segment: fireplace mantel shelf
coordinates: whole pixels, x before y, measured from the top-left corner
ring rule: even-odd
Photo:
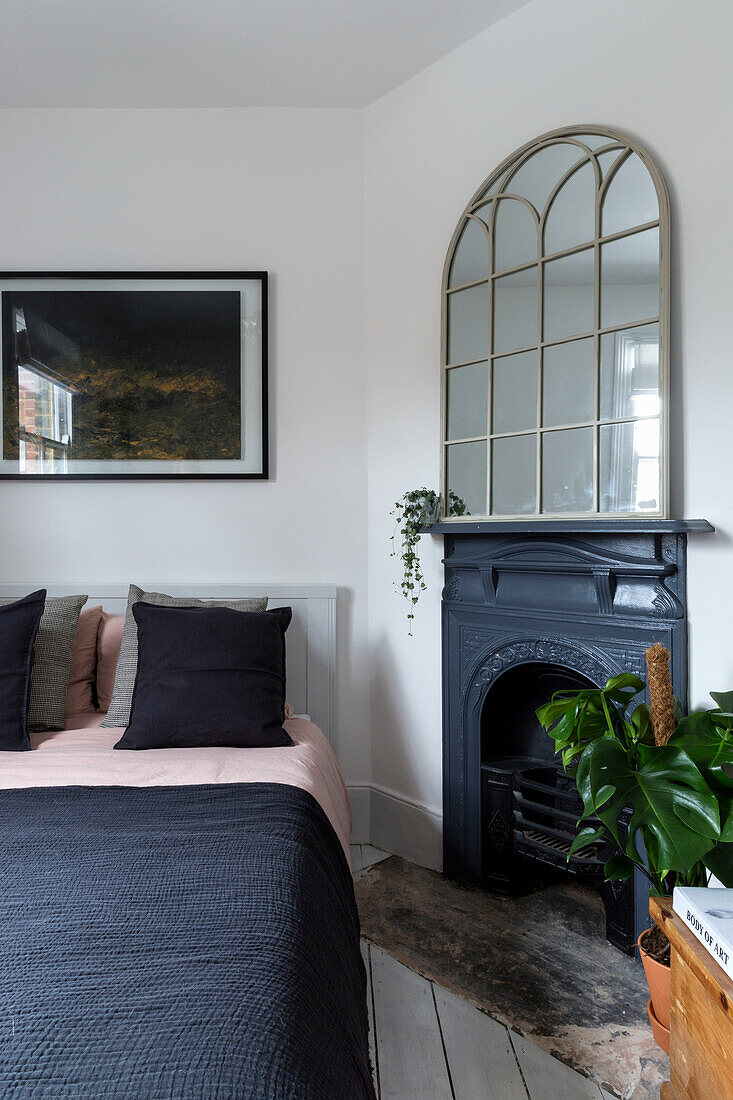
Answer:
[[[698,534],[715,532],[714,526],[704,519],[602,519],[598,518],[583,520],[576,519],[558,520],[547,520],[535,519],[503,521],[482,520],[474,522],[440,521],[432,526],[423,528],[424,532],[439,536],[448,535],[527,534],[559,534],[563,535],[597,533],[607,533]]]

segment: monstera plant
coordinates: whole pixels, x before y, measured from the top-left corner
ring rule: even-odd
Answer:
[[[667,894],[674,885],[706,885],[711,871],[727,886],[733,886],[733,693],[711,693],[717,708],[684,716],[676,714],[668,737],[655,732],[647,703],[631,704],[647,685],[637,676],[626,674],[610,679],[603,689],[591,688],[576,692],[558,692],[536,714],[552,737],[566,772],[574,776],[583,804],[581,822],[593,819],[577,835],[570,854],[593,843],[610,842],[613,850],[604,868],[607,882],[630,878],[636,867],[648,878],[652,894]],[[632,812],[627,828],[621,821],[626,809]]]
[[[558,692],[536,714],[552,738],[566,771],[574,777],[584,808],[578,826],[583,825],[570,848],[570,855],[592,844],[603,843],[609,853],[605,866],[606,881],[628,880],[637,868],[650,882],[650,895],[669,894],[675,885],[706,886],[712,872],[726,887],[733,887],[733,693],[710,693],[717,707],[684,716],[672,697],[668,653],[662,646],[653,646],[647,652],[651,706],[636,700],[647,685],[635,675],[627,674],[610,679],[603,688]],[[638,942],[651,994],[647,1009],[657,1044],[669,1053],[670,976],[668,940],[659,927],[642,932]]]

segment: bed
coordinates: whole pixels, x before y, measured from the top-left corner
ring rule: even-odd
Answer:
[[[71,716],[64,731],[34,735],[30,752],[0,753],[0,1035],[0,1096],[11,1098],[241,1098],[251,1100],[373,1100],[367,1036],[366,987],[348,853],[350,815],[345,788],[329,741],[316,724],[301,716],[285,723],[294,745],[272,749],[174,748],[125,753],[112,750],[121,730],[100,728],[101,714]],[[317,682],[308,700],[308,671],[296,656],[293,683],[306,685],[295,705],[330,700],[330,690]],[[324,596],[303,596],[307,660],[317,639],[308,635],[309,601]],[[332,667],[327,645],[321,645],[310,669]]]

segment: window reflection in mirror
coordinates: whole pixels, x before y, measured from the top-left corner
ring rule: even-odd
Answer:
[[[602,425],[600,429],[600,470],[601,510],[613,513],[655,512],[658,508],[659,460],[659,419],[655,417],[648,420]]]
[[[600,383],[601,398],[600,405],[601,418],[606,420],[640,416],[659,415],[660,410],[659,375],[659,325],[657,323],[612,332],[601,336]]]

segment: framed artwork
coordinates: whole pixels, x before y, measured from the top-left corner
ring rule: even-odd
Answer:
[[[123,273],[0,273],[0,479],[263,479],[268,477],[267,384],[267,273],[186,273],[127,272]]]

